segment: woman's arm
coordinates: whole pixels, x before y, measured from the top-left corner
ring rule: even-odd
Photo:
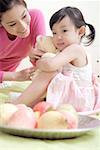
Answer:
[[[3,71],[1,75],[1,82],[4,81],[22,81],[31,80],[31,77],[34,71],[34,68],[32,67],[30,68],[24,69],[20,71],[14,72],[7,72]]]

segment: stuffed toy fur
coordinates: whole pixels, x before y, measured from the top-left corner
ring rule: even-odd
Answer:
[[[52,37],[50,36],[38,36],[36,40],[36,45],[34,46],[38,49],[42,50],[43,52],[47,52],[45,53],[44,53],[42,57],[44,58],[49,57],[54,57],[58,51],[55,47],[52,41]],[[36,75],[37,77],[37,74],[42,70],[37,69],[33,74],[33,79]]]
[[[52,41],[52,37],[50,36],[38,36],[36,40],[36,48],[41,50],[45,52],[54,53],[58,52],[57,51],[57,50],[54,45]]]

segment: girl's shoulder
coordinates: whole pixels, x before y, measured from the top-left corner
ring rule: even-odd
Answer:
[[[73,49],[80,54],[82,54],[82,53],[87,55],[87,51],[86,47],[82,46],[84,45],[76,44],[72,44]]]
[[[77,44],[72,44],[69,46],[75,50],[85,50],[85,47],[81,46],[83,45]]]
[[[86,51],[85,47],[81,46],[83,45],[75,44],[71,44],[69,47],[70,53],[74,55],[76,59],[78,58],[86,55]]]
[[[85,66],[87,64],[88,60],[87,52],[86,51],[85,47],[81,46],[83,45],[76,44],[72,44],[71,47],[72,50],[71,53],[73,57],[72,63],[73,65],[81,67],[81,66]]]

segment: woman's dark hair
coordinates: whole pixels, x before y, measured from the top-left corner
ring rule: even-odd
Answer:
[[[0,23],[1,21],[2,13],[6,12],[7,11],[17,4],[22,5],[24,5],[27,9],[27,6],[24,0],[0,0]]]
[[[64,17],[68,16],[74,24],[76,28],[80,28],[82,26],[88,26],[90,30],[90,33],[88,35],[84,35],[85,38],[86,36],[87,42],[85,42],[86,47],[87,46],[90,45],[93,41],[95,37],[95,28],[90,24],[86,23],[83,16],[81,12],[78,8],[72,7],[65,7],[61,9],[54,13],[51,18],[49,23],[50,25],[51,31],[53,26],[55,23],[56,23],[61,21]]]

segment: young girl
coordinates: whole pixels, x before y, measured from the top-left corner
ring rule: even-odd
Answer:
[[[51,103],[54,107],[56,107],[62,103],[67,103],[71,104],[75,107],[77,111],[89,111],[95,109],[100,108],[100,100],[96,92],[99,90],[99,94],[100,92],[100,88],[98,89],[93,81],[92,72],[92,68],[89,57],[85,49],[81,44],[83,38],[85,37],[87,39],[86,46],[90,45],[93,41],[95,37],[95,31],[94,27],[90,24],[86,23],[82,14],[80,10],[76,8],[72,7],[65,7],[54,13],[50,20],[50,27],[52,31],[53,35],[53,42],[57,49],[59,49],[59,52],[55,57],[51,58],[42,58],[37,61],[36,65],[36,67],[43,71],[34,79],[32,83],[19,98],[18,97],[17,103],[24,103],[29,105],[32,101],[34,105],[35,104],[46,90],[47,90],[47,94],[46,98],[47,102]],[[89,27],[90,31],[90,32],[87,36],[86,32],[86,27]],[[61,68],[63,69],[60,73],[56,72]]]
[[[43,14],[38,10],[34,9],[28,10],[26,4],[24,0],[0,0],[0,82],[7,81],[7,80],[12,81],[19,81],[30,80],[31,73],[34,71],[34,67],[30,68],[17,72],[15,72],[16,69],[20,63],[22,59],[23,59],[30,54],[29,53],[34,47],[36,40],[37,35],[44,34],[45,34],[45,27]]]

